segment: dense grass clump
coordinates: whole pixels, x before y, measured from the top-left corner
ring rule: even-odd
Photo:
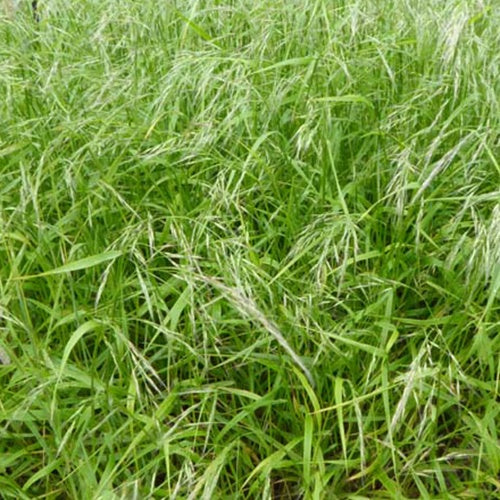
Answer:
[[[28,4],[11,19],[0,19],[0,439],[0,497],[72,499],[207,498],[493,498],[500,491],[499,402],[500,366],[500,180],[499,149],[500,15],[496,1],[257,0],[207,1],[57,0],[41,2],[39,24],[33,21]]]

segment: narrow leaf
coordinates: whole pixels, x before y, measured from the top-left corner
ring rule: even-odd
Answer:
[[[100,325],[95,320],[91,320],[86,322],[74,331],[68,342],[65,347],[62,358],[61,363],[59,370],[59,374],[58,378],[61,379],[66,364],[73,349],[80,339],[87,333],[93,330]]]
[[[61,274],[69,272],[87,269],[116,258],[122,255],[122,251],[108,251],[95,255],[64,264],[64,265],[54,269],[39,274],[19,277],[18,279],[26,279]]]

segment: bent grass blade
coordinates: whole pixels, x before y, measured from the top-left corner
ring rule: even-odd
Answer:
[[[83,270],[94,267],[102,263],[115,259],[124,253],[120,251],[108,251],[71,262],[51,270],[37,274],[18,277],[14,279],[21,280],[49,276],[67,273],[69,272]]]

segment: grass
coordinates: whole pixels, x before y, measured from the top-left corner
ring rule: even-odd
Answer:
[[[499,401],[500,369],[500,318],[499,11],[493,0],[409,1],[314,0],[150,1],[85,0],[71,3],[56,0],[43,2],[40,23],[34,23],[27,7],[0,22],[0,368],[0,489],[2,498],[98,499],[197,498],[493,498],[500,492]]]

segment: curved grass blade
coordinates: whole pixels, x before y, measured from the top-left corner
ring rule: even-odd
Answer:
[[[87,269],[116,258],[122,255],[123,252],[119,251],[108,251],[68,263],[64,265],[48,271],[34,275],[22,276],[16,279],[25,279],[48,276],[67,273],[69,272]]]

